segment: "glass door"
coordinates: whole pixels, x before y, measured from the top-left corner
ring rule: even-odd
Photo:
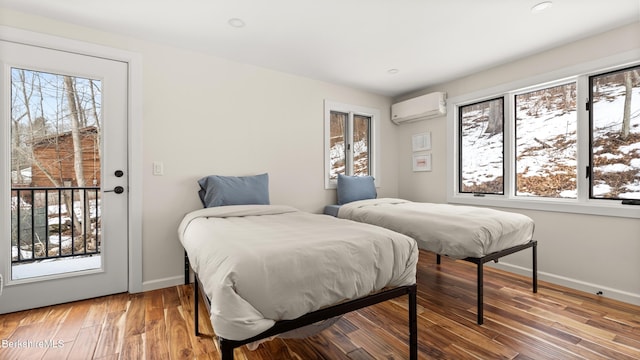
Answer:
[[[0,313],[122,292],[127,290],[127,93],[127,63],[4,41],[0,41],[0,60],[2,64],[2,108],[9,110],[2,113],[2,160],[3,173],[8,175],[3,179],[3,218],[2,237],[1,268],[5,285],[4,293],[0,298]]]

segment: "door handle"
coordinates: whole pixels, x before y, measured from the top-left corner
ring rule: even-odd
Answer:
[[[122,194],[124,192],[124,188],[121,186],[117,186],[112,190],[106,190],[103,192],[115,192],[117,194]]]

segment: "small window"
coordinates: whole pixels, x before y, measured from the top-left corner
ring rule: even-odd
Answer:
[[[624,199],[640,199],[640,66],[634,67],[590,77],[590,119],[591,147],[589,172],[590,182],[590,198],[619,200]]]
[[[459,107],[460,134],[459,149],[460,161],[459,172],[459,192],[464,193],[491,194],[504,194],[504,147],[503,143],[504,121],[504,98],[497,98]]]
[[[370,150],[370,145],[371,125],[372,117],[370,116],[354,114],[353,119],[353,167],[352,171],[353,175],[361,176],[366,175],[371,175],[370,170],[371,168],[370,163],[371,159]]]
[[[338,174],[345,174],[347,151],[346,153],[347,145],[346,141],[347,137],[347,127],[349,114],[347,113],[335,111],[330,111],[330,138],[329,136],[330,148],[329,152],[330,154],[330,166],[329,179],[336,181]]]
[[[514,96],[515,118],[516,185],[516,196],[560,198],[577,198],[577,120],[576,97],[576,82],[569,83],[518,94]]]
[[[325,101],[325,188],[335,188],[338,174],[362,176],[367,175],[375,176],[374,150],[375,146],[375,124],[379,115],[379,110],[351,105]]]

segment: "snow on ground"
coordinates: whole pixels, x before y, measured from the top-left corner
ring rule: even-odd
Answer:
[[[555,110],[543,109],[536,118],[519,112],[518,117],[528,121],[519,121],[516,126],[517,172],[525,177],[536,176],[546,176],[560,172],[566,173],[566,166],[573,168],[577,167],[576,154],[577,111],[565,113]],[[465,121],[465,124],[473,124],[462,129],[463,165],[462,179],[465,186],[480,185],[503,176],[503,135],[490,136],[484,133],[484,125],[479,127],[475,121]],[[624,102],[624,87],[618,86],[600,89],[609,96],[593,103],[594,137],[610,138],[620,132],[622,120],[621,115],[613,116],[609,114],[621,114]],[[640,198],[640,142],[631,144],[619,146],[616,153],[598,153],[604,149],[594,147],[594,154],[609,159],[623,159],[628,153],[637,157],[629,162],[610,164],[593,169],[608,174],[638,169],[637,181],[625,185],[628,191],[617,195],[622,198]],[[632,106],[631,133],[640,134],[640,88],[633,88]],[[614,189],[608,184],[594,184],[594,196],[604,196]],[[575,191],[563,191],[559,196],[576,198]],[[464,114],[469,119],[481,116],[480,112]],[[553,148],[543,148],[543,144],[554,145]],[[564,146],[558,146],[557,140],[563,141]]]
[[[68,273],[101,268],[102,265],[101,256],[99,255],[76,258],[50,259],[34,263],[20,264],[16,264],[12,266],[11,275],[12,279],[15,280]]]

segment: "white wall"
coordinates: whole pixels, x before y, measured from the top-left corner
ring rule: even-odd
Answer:
[[[382,185],[379,196],[395,196],[421,201],[446,202],[446,120],[442,118],[400,126],[393,125],[389,120],[389,99],[344,87],[237,63],[215,57],[57,22],[42,18],[0,9],[0,24],[138,52],[143,57],[143,167],[143,280],[146,290],[180,283],[182,274],[182,249],[176,238],[176,228],[183,214],[198,207],[196,179],[209,173],[240,175],[270,172],[271,202],[292,205],[308,211],[319,212],[323,205],[335,202],[335,192],[323,189],[323,102],[324,98],[381,109]],[[603,289],[606,295],[640,304],[640,221],[631,219],[529,211],[521,211],[536,220],[536,237],[539,241],[539,266],[541,278],[594,292]],[[640,24],[630,26],[419,92],[442,90],[456,96],[624,51],[640,48]],[[416,173],[411,172],[411,134],[432,131],[433,163],[432,172]],[[514,271],[530,267],[529,253],[512,255],[503,262]],[[151,176],[151,161],[163,161],[165,176]]]
[[[142,54],[143,82],[143,182],[143,212],[142,216],[143,278],[144,290],[172,285],[181,282],[183,271],[183,251],[177,239],[177,227],[184,213],[201,207],[197,194],[197,178],[211,174],[246,175],[269,172],[271,203],[288,204],[307,211],[320,212],[325,204],[335,203],[335,190],[324,190],[323,99],[381,109],[381,196],[397,196],[396,129],[389,119],[389,98],[336,85],[247,65],[199,53],[92,30],[37,17],[0,9],[0,24],[132,51]],[[164,176],[152,176],[152,161],[161,161],[164,165]]]
[[[539,269],[541,279],[592,292],[603,291],[604,295],[640,305],[640,220],[636,219],[549,212],[503,209],[523,213],[533,218],[536,224],[535,237],[538,241]],[[640,22],[517,61],[490,69],[458,80],[439,85],[400,97],[399,100],[434,91],[446,91],[450,98],[551,72],[574,65],[625,52],[640,49]],[[447,175],[446,170],[447,141],[452,140],[446,138],[446,117],[400,126],[398,136],[400,175],[398,186],[400,197],[419,201],[446,202]],[[414,173],[411,168],[411,134],[432,131],[432,172]],[[501,267],[526,274],[531,266],[531,256],[529,250],[501,260]]]

